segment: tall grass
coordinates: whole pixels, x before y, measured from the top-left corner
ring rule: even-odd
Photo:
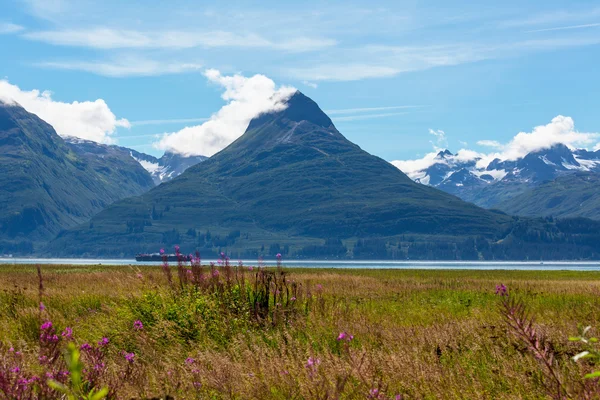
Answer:
[[[203,265],[198,257],[157,268],[42,266],[39,279],[36,266],[0,266],[0,392],[11,398],[55,398],[73,393],[81,398],[99,393],[105,387],[109,398],[243,398],[304,399],[365,398],[560,398],[595,395],[595,378],[582,378],[594,372],[593,358],[576,358],[583,350],[595,355],[589,329],[569,341],[579,322],[599,327],[600,273],[505,271],[290,270],[280,265],[273,269],[232,264],[225,254],[217,265]],[[495,295],[497,282],[505,282],[509,296]],[[73,365],[81,365],[81,381],[73,382]],[[558,380],[549,375],[543,358],[548,358]],[[75,363],[72,350],[67,351],[71,342],[80,355]]]

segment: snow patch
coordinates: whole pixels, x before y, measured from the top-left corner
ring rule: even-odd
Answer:
[[[132,152],[130,152],[130,156],[136,161],[147,171],[151,174],[155,174],[161,168],[158,163],[153,163],[145,160],[139,159],[134,156]]]

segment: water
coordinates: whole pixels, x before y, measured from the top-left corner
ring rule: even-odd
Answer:
[[[288,268],[296,267],[309,268],[338,268],[371,269],[443,269],[450,270],[454,269],[471,270],[537,270],[541,271],[558,270],[583,271],[600,271],[600,262],[561,261],[527,262],[464,261],[318,261],[296,260],[285,260],[283,265]],[[134,260],[122,259],[55,259],[33,258],[0,258],[0,264],[61,264],[84,265],[126,265],[145,266],[160,265],[160,262],[138,262]],[[243,264],[247,266],[251,265],[256,266],[257,260],[243,260]],[[264,264],[271,267],[277,263],[273,260],[265,260]],[[217,263],[217,260],[203,260],[203,264],[211,262]]]

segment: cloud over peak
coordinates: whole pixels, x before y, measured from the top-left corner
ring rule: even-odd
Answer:
[[[21,90],[18,86],[10,84],[7,80],[0,80],[0,101],[11,104],[17,103],[30,112],[35,114],[42,119],[52,125],[59,135],[65,137],[76,137],[103,143],[114,143],[112,135],[118,127],[130,128],[130,123],[125,119],[117,119],[104,100],[100,99],[89,101],[67,103],[53,100],[50,92],[35,90],[27,91]]]
[[[227,103],[203,124],[184,128],[177,132],[163,134],[162,138],[153,145],[158,149],[188,155],[200,155],[211,156],[224,148],[242,135],[252,119],[266,112],[277,111],[285,109],[287,100],[297,89],[287,86],[277,87],[274,81],[264,75],[258,74],[251,77],[247,77],[237,74],[229,76],[223,75],[216,69],[208,69],[204,74],[209,81],[222,87],[224,91],[221,96]]]
[[[574,121],[571,117],[559,115],[551,120],[548,124],[534,127],[531,132],[519,132],[506,145],[494,140],[481,140],[477,142],[478,145],[495,149],[495,151],[488,153],[481,153],[468,149],[461,149],[457,154],[452,156],[453,160],[460,161],[477,160],[477,168],[484,169],[495,159],[506,160],[518,160],[530,153],[550,148],[558,144],[563,144],[570,148],[586,147],[591,146],[595,149],[600,148],[600,143],[596,144],[600,138],[600,133],[585,133],[576,131]],[[440,149],[434,144],[435,151],[427,154],[422,159],[391,161],[394,165],[413,178],[418,176],[421,171],[437,163],[446,161],[440,159],[437,154]],[[445,135],[443,131],[429,131],[438,138],[442,137],[445,141]]]

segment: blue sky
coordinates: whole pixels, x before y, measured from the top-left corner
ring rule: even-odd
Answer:
[[[250,78],[259,73],[273,80],[277,87],[263,86],[276,91],[281,86],[293,86],[318,102],[345,136],[368,151],[390,161],[415,158],[432,151],[433,146],[489,151],[476,142],[488,139],[507,144],[518,132],[531,132],[534,127],[549,124],[558,114],[571,117],[578,132],[600,132],[600,82],[597,71],[600,60],[600,3],[591,1],[526,1],[480,2],[464,1],[296,2],[266,1],[254,2],[236,1],[220,2],[174,1],[2,0],[0,19],[0,78],[23,91],[50,90],[52,102],[68,103],[101,100],[106,104],[94,103],[94,110],[113,114],[103,127],[118,144],[156,155],[163,153],[153,145],[157,134],[176,132],[199,124],[229,102],[222,97],[227,82],[208,78],[206,70],[218,70],[221,78],[237,74]],[[71,119],[64,117],[65,131],[90,128],[78,125],[66,126]],[[444,131],[442,140],[429,132]],[[129,123],[114,122],[125,118]]]

